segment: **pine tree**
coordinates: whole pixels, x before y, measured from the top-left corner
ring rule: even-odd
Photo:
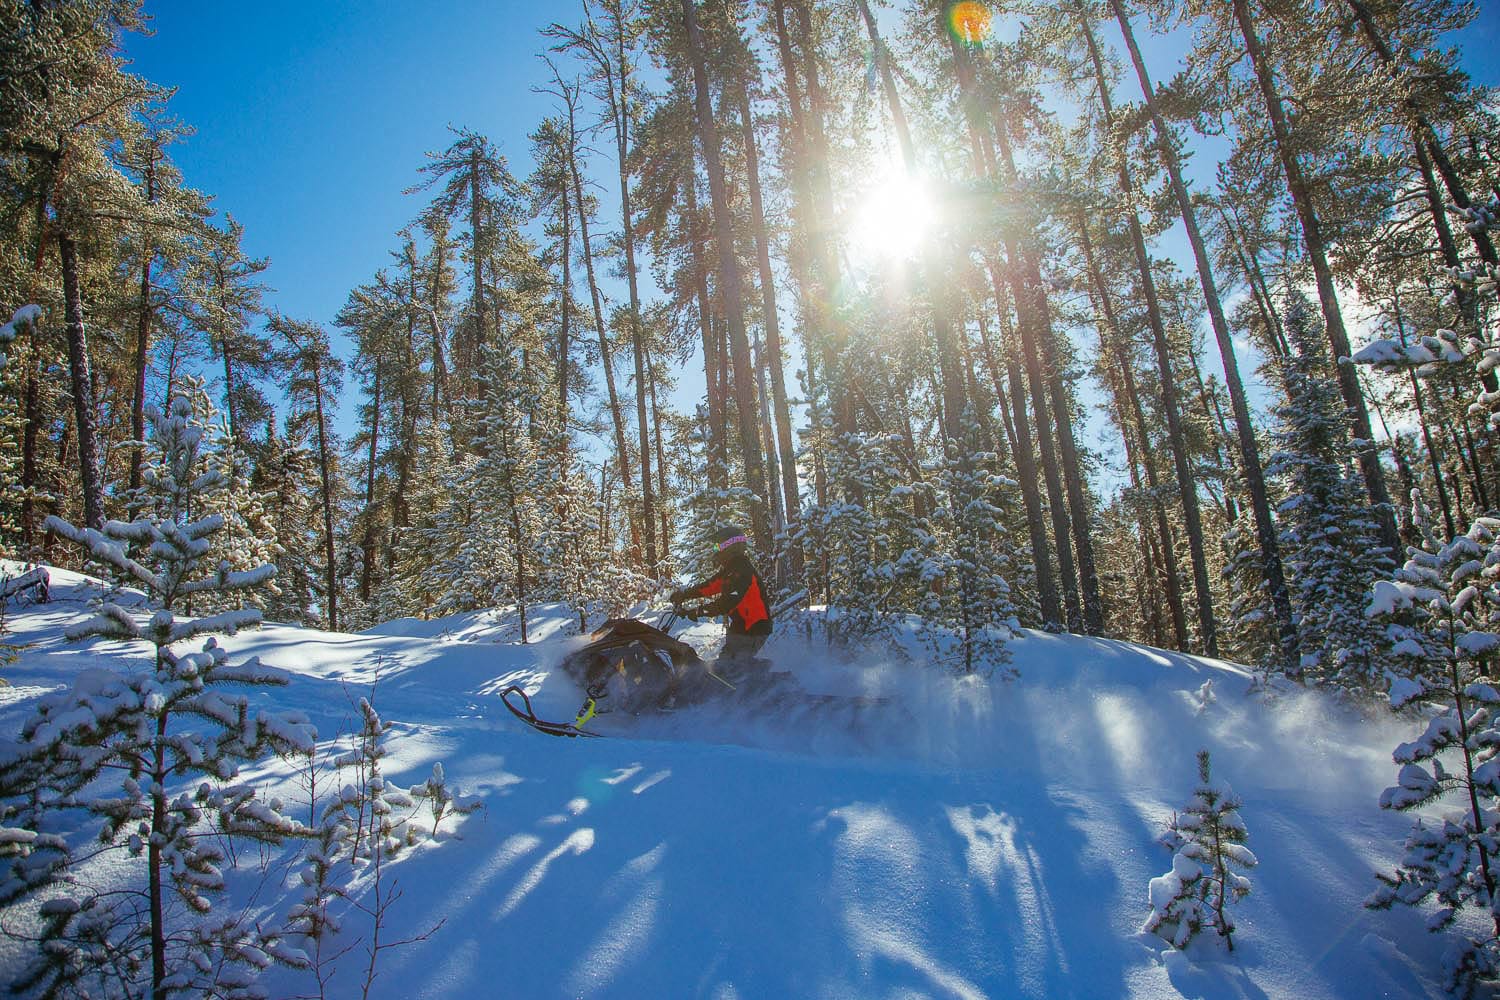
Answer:
[[[9,364],[9,353],[18,334],[34,329],[41,315],[40,306],[27,305],[15,310],[10,320],[0,327],[0,540],[0,556],[12,558],[19,554],[11,549],[14,542],[20,540],[18,530],[25,489],[21,473],[22,457],[21,439],[24,433],[25,415],[22,407],[24,374],[20,366]]]
[[[853,643],[877,638],[893,627],[899,614],[916,612],[936,575],[928,573],[931,555],[940,551],[929,518],[919,511],[933,509],[932,484],[913,480],[909,469],[900,457],[901,437],[888,434],[848,434],[836,436],[824,451],[831,486],[828,503],[809,506],[805,519],[805,564],[822,568],[830,633],[841,641]]]
[[[1216,931],[1232,951],[1235,925],[1226,908],[1250,893],[1250,880],[1235,870],[1255,867],[1258,861],[1245,844],[1249,833],[1238,812],[1242,803],[1226,785],[1211,780],[1209,751],[1201,749],[1197,756],[1199,785],[1186,807],[1175,818],[1165,841],[1174,849],[1172,871],[1151,880],[1148,891],[1152,910],[1142,930],[1160,935],[1181,950],[1205,927]]]
[[[1256,542],[1254,524],[1243,514],[1223,536],[1221,543],[1225,558],[1222,574],[1229,599],[1224,653],[1233,661],[1257,667],[1259,673],[1258,682],[1263,682],[1273,674],[1285,674],[1287,666],[1282,656],[1274,624],[1274,616],[1266,586],[1260,550]]]
[[[303,893],[287,914],[286,935],[300,942],[299,960],[311,971],[319,988],[318,997],[328,997],[338,961],[353,946],[338,947],[345,925],[335,903],[346,899],[354,912],[368,919],[362,996],[369,996],[381,954],[432,934],[393,941],[381,940],[390,908],[402,895],[395,881],[386,874],[387,865],[421,840],[422,832],[415,816],[424,806],[431,818],[427,838],[436,841],[444,819],[474,813],[483,803],[455,793],[448,785],[441,762],[434,763],[431,777],[407,790],[392,783],[383,772],[390,753],[389,738],[394,727],[381,717],[368,697],[359,698],[360,730],[349,738],[349,748],[334,760],[339,782],[334,793],[321,803],[317,795],[318,760],[308,757],[309,808],[314,814],[300,877]],[[366,891],[356,896],[349,889],[357,873],[364,875]]]
[[[94,977],[105,977],[100,996],[152,994],[154,998],[212,992],[231,998],[254,995],[240,970],[267,966],[273,956],[293,960],[276,933],[213,915],[214,899],[224,886],[224,835],[274,843],[299,833],[299,825],[237,780],[239,767],[275,752],[311,752],[315,734],[301,714],[254,711],[235,687],[285,684],[287,677],[252,660],[234,665],[214,637],[197,652],[178,652],[181,644],[210,633],[232,633],[260,622],[257,610],[230,611],[200,619],[178,618],[189,601],[263,586],[276,571],[267,564],[239,572],[212,556],[214,536],[224,529],[223,516],[203,513],[210,499],[227,485],[222,472],[205,468],[204,430],[186,397],[176,397],[166,415],[151,410],[150,460],[142,479],[153,500],[132,523],[109,521],[99,531],[50,517],[46,525],[143,590],[158,609],[146,622],[119,604],[106,602],[96,616],[68,630],[70,639],[98,636],[128,642],[145,640],[156,648],[151,669],[123,676],[104,671],[84,671],[70,691],[46,697],[22,729],[19,746],[0,764],[0,788],[12,828],[3,840],[26,845],[5,869],[0,895],[9,900],[66,888],[66,895],[44,901],[40,951],[15,986],[41,996],[92,995]],[[127,857],[139,880],[128,893],[90,885],[74,867],[81,860],[54,831],[80,813],[102,823],[98,849]],[[186,779],[201,779],[193,790],[173,791]]]
[[[261,298],[265,288],[256,279],[269,265],[269,260],[248,258],[241,247],[245,228],[231,216],[226,216],[222,231],[216,232],[187,264],[193,272],[187,283],[196,299],[192,307],[193,322],[208,335],[211,353],[219,358],[223,381],[223,408],[231,434],[243,449],[249,444],[251,432],[273,416],[274,410],[262,387],[275,368],[274,352],[267,336],[251,329],[251,319],[262,312]]]
[[[978,450],[978,427],[970,412],[965,418],[966,435],[963,442],[954,442],[936,475],[934,486],[944,501],[936,506],[932,519],[939,543],[923,567],[920,605],[924,622],[953,629],[958,635],[963,672],[994,672],[1010,660],[1004,645],[1019,624],[1010,581],[1018,572],[1020,558],[1009,538],[1002,505],[1014,508],[1017,483],[997,473],[998,455]]]
[[[268,596],[263,610],[272,620],[297,624],[313,624],[322,574],[318,505],[319,487],[315,454],[308,444],[310,432],[307,422],[289,417],[282,433],[277,433],[274,419],[268,422],[265,441],[255,445],[256,457],[250,476],[251,489],[265,498],[268,519],[278,544],[276,594]]]
[[[336,526],[339,520],[336,514],[343,490],[343,482],[337,465],[338,445],[332,426],[332,409],[341,387],[344,364],[333,354],[327,334],[320,326],[278,315],[272,317],[268,327],[287,341],[287,349],[283,357],[288,395],[293,407],[293,418],[310,424],[319,478],[319,502],[321,518],[321,544],[324,564],[321,593],[318,601],[321,617],[329,630],[338,631],[341,625],[338,603],[339,589]]]
[[[556,480],[546,474],[550,470],[527,422],[527,416],[540,410],[542,393],[536,370],[520,364],[520,349],[504,333],[502,341],[486,353],[484,370],[480,376],[482,405],[476,423],[482,456],[474,463],[469,489],[477,501],[478,515],[473,535],[460,545],[468,554],[470,572],[479,574],[475,584],[484,588],[483,605],[494,606],[504,597],[515,603],[519,614],[521,643],[528,640],[527,605],[533,600],[540,561],[536,553],[540,512],[549,507]]]
[[[1279,380],[1286,402],[1276,411],[1282,426],[1268,472],[1284,483],[1284,496],[1279,505],[1281,542],[1293,575],[1301,666],[1288,672],[1319,684],[1331,684],[1355,694],[1375,695],[1383,691],[1388,670],[1387,643],[1361,612],[1374,579],[1390,569],[1380,542],[1379,526],[1371,517],[1362,485],[1348,465],[1351,455],[1341,403],[1331,379],[1311,304],[1296,294],[1282,319],[1292,354],[1280,364]]]
[[[1367,613],[1392,620],[1393,652],[1418,661],[1417,685],[1405,684],[1398,693],[1408,700],[1420,695],[1449,706],[1430,721],[1419,739],[1397,746],[1392,757],[1399,766],[1398,783],[1381,794],[1380,807],[1406,811],[1438,803],[1450,806],[1441,821],[1419,817],[1406,840],[1405,855],[1394,873],[1377,875],[1382,884],[1366,903],[1381,910],[1395,904],[1418,906],[1434,898],[1439,907],[1428,916],[1429,930],[1449,928],[1463,911],[1472,910],[1490,917],[1480,937],[1464,936],[1446,957],[1452,988],[1471,996],[1480,985],[1500,982],[1500,917],[1497,913],[1496,843],[1500,841],[1500,707],[1492,661],[1500,647],[1500,583],[1500,519],[1480,518],[1463,534],[1441,544],[1430,530],[1430,513],[1418,508],[1416,521],[1425,538],[1422,546],[1408,547],[1408,561],[1391,579],[1377,582]]]

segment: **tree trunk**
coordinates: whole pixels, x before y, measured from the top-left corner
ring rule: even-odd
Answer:
[[[569,394],[571,375],[571,344],[570,340],[572,311],[571,244],[571,203],[565,189],[558,200],[561,217],[561,260],[562,270],[560,296],[560,320],[558,340],[558,426],[561,439],[560,446],[565,457],[569,449],[569,436],[570,413]]]
[[[483,364],[482,352],[486,342],[486,303],[484,294],[481,243],[481,202],[479,173],[480,153],[477,148],[470,151],[468,180],[470,192],[470,212],[472,291],[472,306],[474,315],[475,329],[471,355],[468,360],[472,372],[478,372]],[[483,382],[476,380],[478,394],[482,400],[487,390]]]
[[[100,467],[93,382],[84,316],[84,309],[76,244],[66,232],[60,230],[57,235],[62,273],[71,387],[78,440],[78,454],[84,525],[98,530],[104,524],[102,475]]]
[[[647,572],[656,572],[658,557],[654,517],[656,504],[651,472],[651,447],[647,408],[647,354],[641,320],[632,207],[629,180],[629,67],[625,45],[627,26],[619,22],[619,11],[612,11],[616,19],[616,65],[619,75],[618,103],[613,76],[605,66],[606,85],[612,125],[615,134],[621,206],[622,235],[629,300],[629,317],[635,376],[641,494],[641,522],[643,530]]]
[[[34,559],[37,542],[37,507],[36,498],[39,492],[38,448],[42,423],[41,404],[41,344],[38,337],[38,323],[28,324],[24,405],[25,422],[22,434],[21,484],[23,491],[21,502],[21,528],[25,559]]]
[[[670,505],[667,478],[667,465],[662,430],[662,420],[658,397],[657,362],[652,360],[649,366],[648,375],[650,382],[650,397],[652,412],[652,424],[656,454],[657,496],[661,498],[659,506],[661,551],[664,559],[669,559],[671,551],[671,538],[669,512]]]
[[[516,596],[520,625],[520,642],[524,645],[529,642],[526,609],[528,592],[526,583],[523,535],[516,498],[512,493],[509,504],[510,510],[512,545],[516,560],[515,577]]]
[[[1277,532],[1271,513],[1258,445],[1239,371],[1234,346],[1224,314],[1207,250],[1182,173],[1173,137],[1156,104],[1154,88],[1119,0],[1113,1],[1156,133],[1158,149],[1192,249],[1203,295],[1217,343],[1236,424],[1242,474],[1250,499],[1261,556],[1261,566],[1275,615],[1283,663],[1289,672],[1299,672],[1298,636],[1279,551]],[[1114,116],[1105,72],[1091,24],[1080,9],[1084,32],[1089,45],[1107,126],[1112,128]],[[1117,151],[1125,197],[1134,201],[1133,185],[1123,151]]]
[[[376,547],[373,510],[382,402],[382,365],[377,359],[372,379],[370,440],[367,455],[365,510],[365,522],[362,543],[363,558],[359,589],[361,602],[368,602],[371,597]]]
[[[448,371],[445,353],[446,332],[440,321],[440,313],[447,246],[445,232],[435,235],[432,251],[434,273],[430,282],[431,300],[428,305],[433,349],[433,420],[435,424],[441,422],[443,410],[451,406],[451,394],[448,387]],[[415,278],[412,286],[415,290]]]
[[[166,826],[168,811],[166,784],[170,777],[166,765],[165,748],[167,744],[167,716],[163,712],[156,719],[156,738],[151,761],[151,836],[147,838],[148,901],[153,1000],[165,1000],[170,995],[166,985],[166,947],[165,888],[162,877],[164,862],[161,847],[167,836]],[[161,660],[166,651],[158,647],[158,677],[165,671]]]
[[[1158,485],[1158,478],[1144,412],[1135,380],[1134,366],[1125,337],[1119,326],[1107,284],[1096,259],[1086,217],[1081,215],[1078,219],[1081,246],[1109,336],[1108,349],[1114,354],[1122,385],[1123,397],[1119,411],[1123,422],[1127,409],[1132,417],[1141,451],[1141,464],[1145,473],[1160,540],[1164,564],[1165,590],[1177,648],[1186,651],[1189,641],[1178,573],[1178,567],[1169,523]]]
[[[752,225],[755,235],[759,268],[765,336],[765,360],[770,373],[771,405],[774,414],[775,432],[774,450],[778,457],[784,511],[787,522],[796,523],[799,512],[799,490],[781,343],[777,302],[769,250],[769,233],[764,213],[759,175],[759,159],[747,86],[741,92],[741,112]],[[800,577],[800,567],[792,566],[793,577]]]
[[[149,355],[149,339],[153,316],[151,302],[153,249],[150,243],[149,226],[142,226],[143,245],[135,348],[133,362],[132,437],[135,442],[143,442],[145,437],[145,402],[146,380]],[[143,445],[137,444],[132,448],[129,477],[129,487],[133,492],[142,486]],[[155,202],[155,152],[149,151],[145,174],[145,200],[148,205]]]
[[[765,376],[766,354],[759,334],[752,338],[752,357],[756,383],[756,397],[759,405],[757,413],[763,449],[766,457],[768,484],[776,484],[780,475],[774,427]],[[786,530],[787,519],[782,492],[773,486],[768,490],[771,509],[771,521],[774,535],[779,535]]]
[[[324,530],[325,578],[326,582],[329,630],[335,632],[340,631],[337,605],[336,558],[333,519],[333,482],[330,453],[326,437],[321,364],[314,358],[313,374],[314,401],[317,430]]]
[[[1275,144],[1298,216],[1314,275],[1340,390],[1351,421],[1351,430],[1370,502],[1375,509],[1381,542],[1393,555],[1401,551],[1389,494],[1374,441],[1368,411],[1351,363],[1346,360],[1352,353],[1310,188],[1290,144],[1291,137],[1269,64],[1251,18],[1247,0],[1232,0],[1233,8],[1264,99]],[[1120,0],[1111,0],[1118,8]]]
[[[694,7],[695,0],[681,0],[694,83],[698,135],[710,188],[720,274],[720,299],[725,315],[733,366],[738,428],[746,482],[755,499],[750,502],[751,534],[761,551],[770,551],[771,539],[766,510],[767,486],[756,425],[749,343],[744,322],[743,291],[739,264],[735,252],[729,201],[712,104],[701,36]]]
[[[1247,237],[1241,237],[1221,201],[1219,208],[1221,218],[1224,223],[1230,244],[1250,287],[1257,309],[1266,328],[1266,343],[1267,353],[1277,360],[1283,360],[1291,355],[1270,288],[1260,264],[1257,252],[1249,246]]]
[[[624,417],[615,382],[611,347],[607,333],[600,292],[597,284],[588,225],[587,211],[576,157],[570,149],[568,162],[574,194],[587,280],[590,292],[614,435],[618,467],[622,483],[627,489],[632,481]],[[630,526],[631,546],[636,564],[640,566],[643,556],[638,519],[633,514],[627,517]]]

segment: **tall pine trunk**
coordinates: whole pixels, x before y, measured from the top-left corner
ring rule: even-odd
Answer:
[[[607,333],[601,295],[597,283],[588,224],[587,209],[575,149],[570,149],[568,155],[568,169],[571,177],[580,232],[581,247],[593,310],[615,441],[616,460],[623,489],[628,490],[632,482],[629,452],[625,430],[625,421],[615,381],[612,350]],[[643,560],[639,520],[634,512],[626,512],[630,530],[632,551],[637,565]]]
[[[314,359],[313,379],[315,414],[317,429],[322,510],[324,535],[325,575],[329,630],[339,632],[339,621],[337,601],[337,571],[333,516],[333,480],[330,451],[326,435],[326,422],[323,392],[321,363]]]
[[[1158,108],[1150,78],[1120,0],[1112,0],[1157,136],[1157,147],[1186,231],[1221,359],[1235,420],[1243,476],[1250,499],[1261,557],[1261,566],[1275,616],[1283,662],[1290,671],[1299,671],[1298,633],[1280,556],[1277,532],[1271,513],[1262,464],[1233,345],[1207,251],[1183,176],[1173,135]],[[1099,94],[1107,125],[1112,127],[1114,117],[1106,78],[1091,24],[1080,10],[1084,30],[1096,72]],[[1125,196],[1134,199],[1124,152],[1117,150]]]
[[[84,524],[98,530],[104,522],[102,472],[100,468],[93,375],[91,371],[76,243],[65,230],[59,230],[57,237],[62,274],[71,389],[78,442],[78,455]]]
[[[772,542],[766,508],[768,492],[753,399],[753,378],[748,337],[744,321],[743,284],[735,249],[728,193],[713,110],[702,39],[693,0],[681,0],[694,86],[697,131],[709,184],[719,268],[719,296],[727,328],[732,365],[738,431],[746,482],[755,499],[750,502],[751,533],[757,547],[768,552]]]
[[[647,398],[647,351],[641,319],[635,246],[636,241],[629,180],[630,70],[625,42],[628,27],[623,24],[619,5],[607,5],[615,22],[616,53],[613,72],[607,63],[603,66],[612,127],[615,135],[622,224],[621,237],[624,253],[629,302],[629,321],[635,375],[638,452],[640,466],[641,508],[640,517],[644,539],[645,562],[648,572],[656,572],[658,553],[654,518],[656,503],[651,470],[652,461]],[[618,96],[616,90],[614,72],[618,72]]]
[[[561,448],[565,461],[570,449],[569,440],[570,410],[569,396],[571,377],[572,279],[571,275],[572,233],[571,204],[566,188],[558,199],[561,230],[561,275],[557,373],[558,389],[558,424]]]
[[[1247,0],[1232,0],[1233,10],[1246,46],[1265,104],[1275,146],[1301,226],[1304,242],[1314,275],[1341,396],[1348,412],[1359,464],[1370,502],[1375,508],[1381,543],[1394,555],[1401,551],[1391,501],[1375,444],[1367,407],[1352,365],[1346,361],[1352,353],[1337,294],[1320,223],[1305,174],[1291,146],[1291,136],[1270,65],[1255,28]]]
[[[476,148],[470,151],[468,179],[470,200],[469,206],[471,242],[472,304],[475,326],[473,340],[467,360],[472,372],[477,372],[483,363],[483,351],[486,341],[487,316],[483,282],[483,261],[481,233],[480,151]],[[483,383],[478,382],[478,394],[482,399],[487,390]]]
[[[1102,270],[1098,264],[1086,216],[1080,213],[1077,220],[1081,246],[1108,333],[1107,349],[1111,353],[1120,378],[1122,397],[1117,408],[1123,425],[1127,411],[1132,418],[1141,453],[1140,462],[1145,474],[1164,563],[1164,586],[1177,649],[1187,650],[1189,641],[1176,557],[1170,526],[1158,486],[1158,477],[1145,416],[1136,383],[1134,365],[1126,338],[1120,326]],[[1121,426],[1129,449],[1130,434]]]
[[[152,266],[155,254],[151,243],[149,226],[142,225],[142,258],[133,365],[131,420],[133,442],[143,442],[145,438],[145,397],[150,335],[153,316],[151,299],[152,281]],[[148,205],[155,202],[156,159],[155,150],[148,148],[144,179],[144,198]],[[132,450],[129,475],[129,487],[133,491],[142,486],[143,459],[142,446],[138,443]]]
[[[759,159],[748,86],[742,89],[740,111],[745,152],[752,227],[755,234],[762,298],[763,321],[765,333],[765,361],[769,370],[772,408],[775,429],[774,450],[778,457],[782,496],[782,508],[789,523],[798,521],[799,510],[799,490],[783,359],[777,300],[769,249],[769,234],[764,212],[759,172]],[[793,566],[792,573],[800,576],[800,567]]]
[[[373,511],[376,479],[376,466],[379,448],[381,410],[383,405],[382,390],[382,362],[377,358],[372,378],[371,397],[371,421],[367,457],[365,503],[364,501],[365,521],[362,542],[362,561],[359,591],[361,601],[368,602],[372,591],[376,546],[375,520]]]

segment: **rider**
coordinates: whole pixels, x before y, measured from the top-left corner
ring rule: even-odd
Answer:
[[[716,666],[719,674],[735,679],[744,678],[755,663],[755,656],[772,632],[773,623],[761,579],[749,557],[746,535],[733,527],[716,531],[709,541],[714,547],[715,575],[699,583],[674,592],[670,597],[675,608],[694,598],[711,598],[710,603],[690,609],[687,613],[691,617],[723,614],[727,616],[725,643]]]

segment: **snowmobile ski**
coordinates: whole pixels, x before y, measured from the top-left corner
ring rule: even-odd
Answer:
[[[581,737],[599,738],[601,734],[585,730],[580,727],[594,717],[596,710],[595,699],[591,694],[575,721],[571,723],[545,720],[538,718],[533,710],[529,695],[520,686],[512,685],[500,692],[502,700],[511,713],[534,729],[545,734],[558,737],[577,738]],[[524,705],[524,709],[512,702],[510,697],[513,693],[519,695]]]

